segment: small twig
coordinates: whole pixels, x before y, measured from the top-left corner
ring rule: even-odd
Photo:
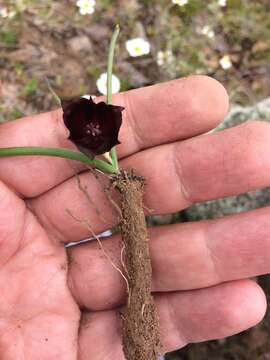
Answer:
[[[122,212],[120,208],[116,202],[114,200],[111,195],[111,188],[113,188],[116,186],[113,184],[108,185],[110,186],[104,186],[104,185],[97,174],[97,172],[102,175],[106,177],[107,181],[108,179],[108,175],[100,171],[96,171],[92,168],[90,166],[88,167],[87,167],[95,177],[102,187],[102,188],[104,192],[107,196],[109,201],[110,201],[113,206],[117,211],[120,216],[121,219],[122,217]]]
[[[149,213],[153,213],[154,211],[154,209],[150,208],[143,204],[144,205],[142,205],[144,209],[148,211]]]
[[[120,208],[113,198],[112,197],[111,193],[111,189],[115,187],[113,186],[106,187],[104,187],[104,191],[106,194],[109,200],[113,206],[117,211],[120,217],[121,220],[122,218],[122,212]]]
[[[106,177],[106,179],[108,179],[108,175],[100,171],[95,171],[93,168],[89,167],[88,168],[97,180],[102,187],[103,190],[106,195],[107,195],[108,199],[112,205],[117,211],[120,216],[121,219],[122,217],[122,212],[120,208],[111,195],[111,185],[107,186],[105,186],[103,182],[100,179],[97,173],[97,172],[102,175]],[[114,186],[113,187],[114,189]]]
[[[46,76],[45,78],[48,88],[52,95],[55,100],[60,107],[61,107],[61,100],[60,98],[55,91],[51,85],[49,80]]]
[[[109,224],[109,223],[104,217],[101,213],[99,209],[92,199],[88,191],[87,192],[87,187],[82,185],[81,180],[79,174],[75,174],[79,190],[83,193],[90,204],[91,205],[93,206],[97,215],[105,224]]]
[[[91,233],[94,239],[97,241],[100,248],[104,255],[116,271],[118,271],[125,281],[127,286],[127,290],[128,294],[130,293],[128,280],[122,271],[113,261],[110,256],[105,250],[100,239],[98,235],[96,235],[88,221],[84,219],[80,219],[75,216],[69,209],[66,209],[67,213],[76,221],[84,225]]]
[[[145,302],[142,306],[141,314],[143,318],[144,315],[145,305]]]
[[[129,278],[129,276],[124,260],[124,255],[123,257],[125,249],[125,245],[124,242],[121,250],[120,258],[122,266],[123,267],[128,278]]]
[[[100,179],[98,175],[98,173],[102,175],[107,178],[108,178],[108,175],[101,171],[97,169],[93,169],[91,166],[87,166],[88,169],[93,175],[99,183],[103,186],[103,184]]]

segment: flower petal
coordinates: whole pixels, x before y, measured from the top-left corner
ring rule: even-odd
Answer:
[[[125,109],[121,106],[109,105],[104,102],[97,103],[93,102],[92,98],[88,99],[82,98],[81,97],[67,100],[62,100],[63,116],[64,123],[70,132],[69,139],[84,153],[92,158],[103,153],[110,151],[113,146],[119,144],[118,135],[122,121],[122,111]]]

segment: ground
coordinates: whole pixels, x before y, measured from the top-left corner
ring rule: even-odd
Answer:
[[[54,1],[16,0],[0,0],[0,122],[16,119],[22,116],[52,109],[57,105],[47,85],[47,79],[59,96],[64,97],[85,94],[99,94],[96,82],[102,72],[106,71],[106,59],[109,39],[115,23],[120,23],[121,30],[114,70],[121,82],[121,90],[139,87],[191,74],[206,74],[220,80],[227,88],[232,103],[243,105],[252,105],[269,95],[270,75],[270,4],[269,0],[254,1],[242,0],[227,0],[225,7],[218,0],[204,1],[190,0],[184,6],[174,5],[171,0],[112,0],[97,0],[93,14],[81,15],[75,1],[67,0]],[[211,342],[201,345],[192,345],[181,351],[170,355],[170,359],[213,359],[217,360],[234,359],[270,359],[270,345],[267,338],[269,328],[268,321],[251,331],[220,342]],[[150,53],[139,57],[131,57],[126,48],[126,41],[136,37],[142,37],[150,43]],[[267,287],[267,277],[259,280]]]

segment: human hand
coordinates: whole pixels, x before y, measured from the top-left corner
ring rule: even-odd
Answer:
[[[122,359],[119,310],[126,297],[125,282],[103,254],[95,241],[65,250],[64,245],[72,241],[78,241],[89,236],[89,231],[83,223],[77,222],[66,212],[68,208],[77,218],[89,220],[94,232],[98,233],[115,224],[117,217],[96,178],[80,164],[62,158],[33,157],[1,158],[0,163],[0,283],[1,293],[0,348],[1,360],[49,360]],[[145,205],[156,214],[175,212],[197,202],[245,192],[252,189],[269,185],[270,175],[268,170],[270,139],[270,128],[268,123],[252,122],[214,134],[201,135],[213,128],[222,120],[228,109],[228,100],[224,88],[214,80],[203,76],[195,76],[121,94],[115,95],[114,104],[125,106],[118,150],[121,168],[132,167],[147,180]],[[153,289],[160,317],[163,351],[171,351],[188,343],[226,337],[258,323],[264,315],[266,306],[265,296],[259,286],[246,278],[269,272],[270,232],[269,207],[246,213],[228,216],[222,219],[149,228],[153,271]],[[23,146],[74,147],[67,139],[67,132],[63,124],[61,110],[0,125],[0,147]],[[103,241],[104,250],[119,264],[121,244],[118,234]],[[78,186],[75,172],[81,172],[80,178],[83,185],[87,185],[90,196],[95,206],[91,206]],[[96,205],[102,216],[97,215]]]

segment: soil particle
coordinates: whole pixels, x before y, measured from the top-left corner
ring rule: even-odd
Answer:
[[[143,194],[145,182],[144,179],[135,175],[131,172],[122,171],[113,178],[113,184],[119,191],[121,195],[121,203],[122,219],[120,225],[123,243],[124,265],[129,286],[127,303],[122,315],[123,350],[127,360],[157,360],[161,348],[160,344],[159,323],[156,307],[151,293],[152,273],[149,251],[149,241],[143,208]]]

